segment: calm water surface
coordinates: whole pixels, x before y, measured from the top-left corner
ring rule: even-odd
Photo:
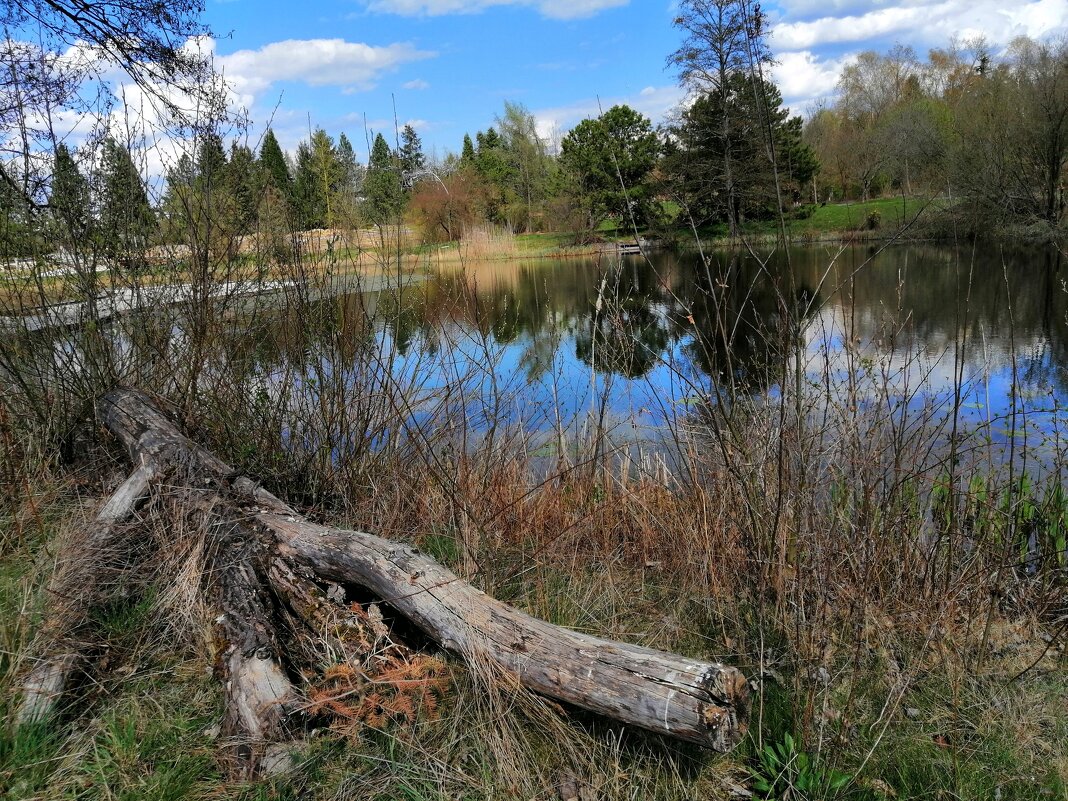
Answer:
[[[616,435],[654,436],[665,424],[709,403],[725,403],[741,395],[774,403],[783,380],[796,381],[796,369],[781,366],[801,364],[805,390],[852,409],[881,405],[912,413],[922,409],[933,418],[956,410],[965,428],[981,430],[997,443],[1025,437],[1053,453],[1060,449],[1068,397],[1068,269],[1057,250],[905,245],[885,248],[798,248],[766,261],[742,254],[686,255],[658,254],[650,258],[482,263],[433,270],[403,293],[373,293],[358,300],[363,307],[390,307],[379,335],[395,350],[394,372],[425,371],[424,388],[465,387],[464,412],[475,427],[488,425],[490,419],[548,431],[556,425],[579,426],[591,411],[605,418]],[[795,346],[802,357],[783,359]],[[353,295],[338,303],[356,303]]]

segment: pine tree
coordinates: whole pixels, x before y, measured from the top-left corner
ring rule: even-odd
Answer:
[[[740,222],[749,217],[766,217],[777,212],[776,168],[778,172],[779,189],[798,193],[819,167],[812,150],[801,141],[801,121],[782,108],[781,94],[773,84],[754,75],[739,72],[728,77],[727,92],[715,91],[699,96],[684,113],[681,125],[674,129],[675,151],[665,162],[665,171],[675,182],[691,213],[701,221],[720,220]],[[772,151],[778,164],[772,164]],[[769,139],[775,149],[769,150]]]
[[[61,238],[68,249],[75,250],[90,237],[92,224],[90,187],[88,181],[80,172],[69,149],[63,142],[56,147],[53,181],[49,205],[53,215],[59,224]]]
[[[652,191],[648,177],[656,163],[661,145],[649,119],[625,104],[613,107],[596,119],[583,120],[561,142],[560,164],[577,184],[581,205],[585,209],[591,230],[606,216],[615,215],[629,224],[632,212],[638,219],[647,214]]]
[[[156,227],[154,214],[149,203],[146,188],[127,148],[110,137],[104,141],[102,163],[103,185],[101,195],[100,228],[102,232],[104,249],[107,254],[131,267],[143,264],[143,253]]]
[[[720,106],[718,138],[722,141],[721,178],[718,192],[725,196],[724,207],[730,235],[737,235],[739,228],[738,210],[742,205],[742,199],[737,196],[744,179],[736,175],[733,159],[735,148],[733,141],[735,124],[732,116],[732,82],[737,76],[746,74],[770,63],[771,57],[765,42],[765,16],[758,4],[751,8],[739,0],[682,0],[673,24],[687,35],[682,46],[669,57],[669,63],[678,66],[683,83],[704,93]]]
[[[418,174],[425,169],[425,158],[420,137],[411,125],[405,125],[401,133],[398,159],[403,182],[406,187],[410,187],[418,178]]]
[[[381,225],[394,220],[404,207],[404,193],[400,177],[391,149],[382,134],[377,134],[374,140],[364,184],[364,212],[371,222]]]

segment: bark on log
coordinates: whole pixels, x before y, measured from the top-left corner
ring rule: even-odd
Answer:
[[[486,595],[415,549],[363,532],[342,530],[314,524],[248,478],[235,475],[230,467],[182,434],[148,397],[130,390],[115,390],[101,399],[97,411],[102,422],[125,444],[134,464],[162,461],[172,475],[180,471],[188,485],[211,495],[213,520],[226,520],[241,531],[247,545],[235,549],[222,598],[227,617],[224,639],[230,644],[229,686],[242,688],[232,704],[248,714],[239,728],[259,740],[271,740],[282,728],[292,690],[280,666],[283,656],[273,638],[262,584],[272,586],[275,597],[311,624],[322,617],[328,600],[318,587],[299,590],[301,575],[366,588],[448,650],[468,660],[478,660],[514,675],[524,686],[549,697],[652,731],[721,751],[732,748],[746,733],[749,700],[747,682],[737,668],[587,635],[537,620]],[[241,720],[241,715],[232,709],[227,720]],[[262,656],[268,664],[262,671],[257,661]],[[258,564],[250,549],[262,551]]]

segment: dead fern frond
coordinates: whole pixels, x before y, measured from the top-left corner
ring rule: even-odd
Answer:
[[[420,719],[436,719],[439,703],[446,693],[449,681],[445,664],[439,659],[425,655],[411,653],[395,645],[363,669],[348,663],[332,665],[325,670],[319,680],[308,692],[309,714],[329,718],[332,727],[348,735],[358,736],[360,726],[381,729],[393,724],[412,725]]]

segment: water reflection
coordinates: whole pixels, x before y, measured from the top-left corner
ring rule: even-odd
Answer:
[[[841,403],[883,403],[897,407],[958,408],[967,425],[986,425],[995,439],[1026,426],[1050,435],[1068,395],[1068,308],[1061,257],[1057,250],[965,249],[910,245],[886,248],[801,248],[763,260],[747,254],[718,254],[708,258],[660,254],[649,260],[482,263],[436,272],[411,290],[359,301],[389,308],[383,333],[398,346],[397,370],[408,360],[436,354],[467,368],[486,368],[496,389],[510,387],[509,419],[530,425],[575,416],[595,405],[607,411],[617,424],[658,425],[665,418],[707,402],[723,402],[742,393],[774,397],[795,363],[783,357],[800,344],[804,378]],[[352,296],[334,301],[342,308],[357,301]]]
[[[723,408],[741,396],[774,403],[784,385],[806,387],[829,403],[851,412],[863,406],[901,415],[916,409],[945,413],[957,409],[966,426],[982,426],[994,441],[1025,433],[1036,438],[1058,438],[1068,391],[1068,277],[1057,250],[963,249],[911,245],[885,248],[803,248],[761,259],[749,254],[657,255],[651,259],[477,263],[430,272],[404,287],[363,291],[325,287],[312,299],[294,286],[247,314],[233,308],[221,349],[200,355],[187,353],[195,320],[151,309],[123,322],[123,359],[137,365],[183,364],[203,358],[207,375],[251,376],[278,395],[282,387],[365,386],[402,381],[414,398],[448,394],[447,414],[466,416],[473,427],[511,424],[533,430],[580,424],[589,411],[626,433],[653,432],[696,409]]]

